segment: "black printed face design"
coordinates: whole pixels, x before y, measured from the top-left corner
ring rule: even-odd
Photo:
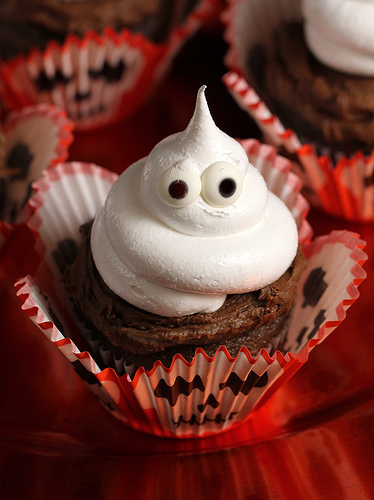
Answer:
[[[297,338],[297,342],[299,347],[314,337],[325,320],[325,309],[316,310],[319,301],[326,290],[328,285],[324,279],[326,273],[320,266],[311,271],[303,286],[303,294],[304,300],[301,308],[311,307],[315,309],[314,326],[308,333],[308,328],[304,327],[301,330]]]
[[[109,84],[119,82],[122,80],[125,72],[125,63],[121,60],[117,63],[112,65],[106,61],[105,62],[103,67],[100,71],[94,70],[89,70],[89,75],[93,81],[101,79]],[[60,84],[66,85],[73,80],[73,76],[64,76],[61,71],[57,70],[53,76],[49,77],[43,69],[35,80],[35,83],[39,91],[51,91]],[[76,101],[82,101],[89,98],[90,94],[89,92],[81,93],[77,92],[75,95]]]
[[[327,288],[327,284],[324,280],[325,273],[321,267],[312,270],[309,275],[303,287],[303,291],[304,301],[302,307],[304,308],[308,306],[315,307],[318,302]]]
[[[26,179],[28,175],[30,165],[32,161],[34,156],[31,152],[28,145],[21,143],[17,143],[9,152],[5,160],[5,167],[11,172],[10,176],[11,180],[22,179]]]
[[[65,108],[69,117],[74,120],[83,120],[116,111],[115,103],[119,102],[123,90],[131,84],[136,76],[140,61],[135,57],[131,57],[131,62],[126,62],[126,51],[115,61],[105,61],[100,69],[94,68],[83,69],[79,68],[75,71],[68,73],[58,69],[52,73],[46,73],[44,67],[40,68],[38,76],[34,79],[34,83],[39,93],[46,94],[48,99]]]
[[[84,79],[79,75],[67,75],[58,70],[50,76],[43,70],[40,71],[39,76],[33,81],[40,92],[57,95],[60,94],[59,98],[66,102],[66,111],[70,118],[77,120],[88,118],[98,114],[105,114],[117,96],[116,95],[125,82],[126,71],[127,67],[126,63],[122,59],[115,63],[110,63],[106,61],[100,70],[92,69],[88,71],[89,78]],[[107,97],[102,99],[104,93]]]
[[[177,428],[182,424],[192,426],[200,426],[212,422],[219,424],[234,418],[237,412],[231,412],[225,419],[220,411],[213,416],[208,416],[208,414],[202,415],[207,409],[211,408],[215,410],[220,407],[220,393],[228,387],[236,397],[240,393],[247,396],[254,387],[263,388],[268,384],[268,376],[266,372],[261,376],[258,375],[252,370],[244,381],[239,378],[235,373],[231,373],[227,380],[219,385],[216,389],[216,394],[211,393],[196,407],[197,413],[193,413],[189,419],[182,415],[176,421],[172,421],[173,425]],[[167,385],[164,379],[160,381],[154,391],[156,398],[163,398],[167,399],[171,407],[175,406],[178,400],[181,395],[188,396],[195,390],[197,390],[204,394],[205,388],[202,380],[197,374],[191,382],[186,382],[182,377],[178,376],[172,386]]]
[[[371,175],[364,178],[364,186],[367,187],[374,186],[374,170]]]
[[[17,143],[10,150],[5,157],[4,164],[0,171],[0,219],[14,222],[19,212],[25,204],[31,193],[31,183],[35,180],[30,178],[30,166],[33,160],[34,156],[27,144]],[[11,187],[14,187],[17,181],[22,181],[24,195],[17,199],[10,199]]]

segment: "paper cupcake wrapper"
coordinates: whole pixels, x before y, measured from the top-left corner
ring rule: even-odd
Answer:
[[[356,235],[343,231],[337,231],[310,243],[311,229],[302,214],[307,210],[307,203],[301,201],[297,190],[300,184],[287,170],[286,160],[270,154],[271,148],[250,140],[247,150],[254,163],[261,166],[268,182],[286,199],[299,219],[299,236],[309,260],[308,269],[303,273],[286,340],[289,351],[283,355],[277,350],[271,357],[264,349],[253,359],[244,347],[235,359],[230,356],[224,346],[211,359],[201,349],[197,349],[195,357],[190,364],[177,354],[168,370],[157,361],[152,370],[146,372],[140,367],[132,379],[128,375],[118,376],[113,368],[101,369],[96,359],[79,345],[82,339],[69,311],[69,299],[61,284],[60,266],[69,256],[69,250],[77,244],[79,226],[92,218],[103,203],[116,176],[96,166],[79,163],[62,164],[47,171],[35,185],[36,193],[30,202],[34,213],[28,224],[36,236],[38,252],[45,258],[35,277],[27,276],[16,283],[23,310],[67,358],[78,373],[112,414],[130,426],[142,431],[164,437],[201,437],[229,429],[243,421],[255,407],[259,407],[276,389],[305,363],[312,348],[326,338],[344,318],[345,311],[358,297],[357,285],[366,277],[361,265],[365,261],[364,244]]]
[[[285,128],[278,117],[273,115],[251,86],[253,79],[247,61],[250,48],[261,43],[265,48],[272,43],[272,34],[283,21],[294,20],[301,20],[300,0],[279,0],[275,3],[271,0],[254,0],[250,2],[239,0],[231,0],[228,7],[222,15],[226,27],[224,36],[228,44],[228,51],[225,57],[225,62],[230,72],[222,78],[224,82],[239,106],[247,112],[255,120],[263,135],[263,140],[294,158],[293,168],[303,181],[305,195],[312,204],[322,209],[329,214],[349,220],[368,222],[374,222],[374,185],[373,181],[374,159],[374,152],[367,158],[360,150],[350,158],[338,151],[319,151],[311,144],[305,144],[295,131]]]
[[[20,111],[10,113],[2,126],[4,137],[4,161],[0,173],[0,217],[4,229],[6,227],[10,228],[9,223],[22,223],[27,217],[26,203],[32,192],[31,184],[41,176],[42,171],[49,166],[53,166],[67,158],[69,147],[73,139],[72,131],[73,125],[62,110],[49,105],[42,104],[35,106],[27,107]]]
[[[141,35],[125,30],[118,33],[109,27],[101,34],[90,31],[82,38],[69,34],[62,45],[51,40],[44,51],[34,49],[26,56],[20,55],[0,65],[0,98],[5,108],[12,110],[36,103],[45,102],[53,104],[65,110],[79,130],[96,128],[112,124],[133,114],[149,97],[170,66],[172,59],[188,38],[194,33],[216,8],[217,0],[202,0],[190,14],[183,25],[173,31],[167,43],[157,45]]]

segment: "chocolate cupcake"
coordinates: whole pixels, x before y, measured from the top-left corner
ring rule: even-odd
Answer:
[[[31,217],[27,224],[35,235],[37,248],[42,251],[42,264],[35,276],[27,276],[17,281],[16,288],[25,312],[67,359],[97,397],[115,417],[138,430],[165,437],[201,437],[224,431],[240,423],[306,362],[310,351],[327,337],[343,319],[342,313],[357,297],[357,285],[366,277],[361,267],[366,257],[362,250],[364,243],[351,233],[339,230],[310,242],[313,232],[305,219],[309,206],[300,194],[301,182],[290,170],[290,162],[277,154],[274,148],[250,139],[238,143],[218,129],[212,120],[201,88],[194,115],[187,129],[160,142],[148,156],[130,167],[119,177],[99,167],[78,162],[61,164],[45,173],[42,180],[34,185],[36,193],[30,201]],[[304,261],[299,244],[307,259],[307,267],[300,273]],[[118,327],[124,316],[126,325]],[[273,345],[262,348],[270,340]]]
[[[268,345],[272,338],[280,333],[288,318],[295,298],[297,282],[305,266],[305,259],[298,245],[297,226],[290,212],[275,195],[267,191],[263,178],[250,163],[242,146],[218,129],[211,119],[202,87],[199,92],[194,116],[185,131],[167,138],[157,145],[147,158],[139,161],[124,172],[113,187],[104,206],[95,219],[94,224],[82,228],[83,240],[75,262],[65,273],[65,284],[79,314],[97,331],[104,344],[111,347],[130,364],[150,369],[158,358],[168,367],[177,352],[190,362],[199,346],[212,358],[220,346],[226,346],[230,355],[236,356],[244,345],[253,356]]]
[[[374,14],[373,6],[370,2],[340,1],[279,0],[276,4],[270,2],[232,0],[225,14],[226,32],[229,48],[226,58],[226,65],[245,82],[244,86],[232,76],[228,85],[240,103],[255,119],[264,133],[264,139],[277,146],[281,152],[293,161],[295,171],[303,180],[305,194],[311,203],[334,215],[360,220],[374,220],[373,208],[370,201],[372,188],[370,180],[373,168],[374,125],[373,116],[373,77],[374,43],[370,22]]]

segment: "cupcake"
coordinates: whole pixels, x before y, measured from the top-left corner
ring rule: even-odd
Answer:
[[[217,8],[217,0],[176,1],[155,0],[151,2],[86,0],[76,1],[56,0],[24,2],[5,0],[0,7],[0,100],[5,109],[10,110],[41,102],[52,103],[64,109],[79,129],[89,129],[113,123],[134,113],[146,100],[168,69],[174,56],[183,44]]]
[[[298,245],[297,226],[288,208],[273,193],[268,193],[265,182],[257,170],[251,165],[243,148],[216,127],[210,116],[202,87],[199,92],[194,116],[186,130],[162,141],[148,156],[125,170],[113,187],[103,208],[92,223],[82,227],[82,241],[75,263],[66,270],[65,284],[78,312],[98,333],[100,340],[130,364],[150,370],[158,359],[168,368],[175,354],[179,353],[188,361],[192,360],[197,347],[201,347],[208,356],[213,357],[220,346],[224,345],[233,358],[243,345],[254,356],[282,331],[293,305],[298,281],[306,261]],[[274,246],[272,238],[280,243]]]
[[[280,147],[280,151],[295,160],[296,171],[302,176],[310,201],[334,215],[342,216],[348,219],[374,220],[371,189],[368,183],[373,167],[374,128],[372,122],[372,88],[374,84],[370,67],[374,58],[374,42],[369,22],[374,13],[373,6],[368,2],[331,0],[327,2],[308,0],[297,1],[281,0],[274,11],[273,3],[232,1],[225,14],[226,32],[229,48],[226,60],[227,66],[245,80],[253,96],[247,95],[244,106],[255,118],[271,143]],[[247,29],[241,29],[247,22]]]
[[[299,193],[300,185],[287,160],[276,155],[274,148],[250,139],[239,143],[218,129],[211,118],[203,88],[199,90],[194,114],[186,130],[162,140],[146,158],[138,161],[118,177],[96,166],[79,163],[62,164],[46,173],[35,186],[37,193],[30,203],[34,213],[28,224],[34,233],[44,262],[36,276],[19,279],[16,285],[25,311],[60,350],[113,414],[136,429],[166,437],[203,436],[223,431],[243,421],[253,409],[305,362],[311,349],[325,338],[344,317],[344,311],[357,297],[357,286],[366,276],[360,267],[366,257],[361,248],[365,245],[356,236],[343,230],[311,242],[311,228],[305,220],[308,205]]]

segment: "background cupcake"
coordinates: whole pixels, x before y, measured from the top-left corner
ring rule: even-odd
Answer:
[[[358,37],[354,30],[359,24],[351,19],[369,19],[370,3],[345,2],[343,7],[341,1],[319,2],[283,0],[276,2],[245,2],[233,0],[225,13],[226,35],[229,47],[225,62],[234,73],[225,81],[242,105],[255,119],[264,133],[266,140],[280,148],[283,154],[296,155],[295,168],[302,177],[310,200],[332,214],[358,220],[373,220],[372,191],[370,180],[373,169],[372,149],[373,145],[371,99],[373,81],[368,64],[362,59],[373,60],[373,42],[370,27],[362,28]]]
[[[53,103],[64,109],[79,129],[93,128],[115,122],[128,116],[141,106],[154,89],[169,67],[174,56],[184,43],[217,9],[219,2],[215,0],[203,0],[192,2],[166,2],[162,1],[146,2],[106,2],[94,0],[66,2],[62,0],[52,0],[48,2],[3,2],[0,8],[1,19],[0,30],[0,77],[0,98],[5,110],[17,109],[24,106],[41,102]]]

